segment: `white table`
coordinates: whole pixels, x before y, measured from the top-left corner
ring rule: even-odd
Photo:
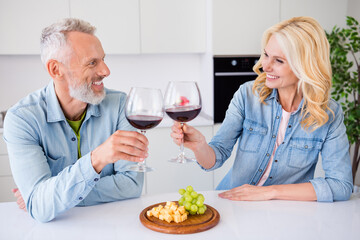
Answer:
[[[203,239],[231,240],[236,239],[267,239],[283,239],[290,240],[299,239],[303,240],[316,239],[332,239],[343,240],[360,239],[360,194],[353,195],[350,201],[330,203],[284,201],[236,202],[222,199],[217,196],[218,192],[214,191],[203,192],[207,204],[217,209],[220,214],[220,221],[218,225],[207,231],[195,234],[181,235],[174,235],[155,232],[143,226],[139,220],[139,214],[146,206],[169,200],[177,200],[180,194],[176,193],[143,196],[140,198],[88,207],[76,207],[66,212],[49,223],[40,223],[35,221],[25,212],[19,209],[15,202],[5,203],[0,203],[0,238],[5,240],[18,239],[50,240],[55,239],[95,239],[99,240],[112,239]]]

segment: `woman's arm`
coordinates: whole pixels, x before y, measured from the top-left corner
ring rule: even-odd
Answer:
[[[232,189],[219,194],[220,197],[225,198],[230,200],[245,201],[256,201],[271,200],[275,199],[284,200],[310,201],[316,201],[317,197],[314,188],[311,183],[307,183],[291,184],[280,185],[264,186],[255,186],[246,184]]]

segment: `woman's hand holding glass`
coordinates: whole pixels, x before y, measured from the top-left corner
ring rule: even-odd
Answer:
[[[165,111],[169,117],[178,122],[179,122],[181,127],[184,126],[184,123],[192,120],[197,117],[201,110],[202,106],[201,97],[199,89],[196,82],[169,82],[166,90],[165,97]],[[185,156],[184,149],[183,138],[180,138],[180,154],[175,158],[168,161],[178,163],[183,163],[194,162],[195,160]]]

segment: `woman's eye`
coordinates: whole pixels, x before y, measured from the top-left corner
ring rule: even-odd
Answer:
[[[285,63],[280,59],[276,59],[276,61],[280,63]]]
[[[268,55],[265,51],[264,53],[264,56],[267,57],[268,57]]]

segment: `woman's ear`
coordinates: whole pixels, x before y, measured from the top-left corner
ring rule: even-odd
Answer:
[[[63,74],[62,64],[56,60],[55,59],[51,59],[47,62],[46,67],[48,72],[52,78],[57,80],[62,78],[64,73]]]

